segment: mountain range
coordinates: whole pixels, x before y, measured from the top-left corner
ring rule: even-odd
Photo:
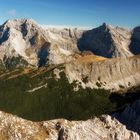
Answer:
[[[121,91],[126,88],[129,89],[136,86],[140,83],[139,72],[140,68],[139,61],[140,58],[138,54],[140,53],[140,29],[138,26],[131,31],[118,27],[113,27],[110,25],[106,25],[105,23],[99,27],[91,30],[66,29],[45,28],[38,24],[34,21],[29,19],[19,19],[6,21],[3,25],[0,26],[0,43],[1,45],[0,50],[1,68],[7,68],[25,66],[39,67],[47,65],[53,65],[64,64],[66,74],[70,82],[77,81],[82,87],[86,87],[97,88],[99,85],[105,89],[109,89],[113,91]],[[83,79],[86,78],[88,82],[84,83]]]
[[[140,88],[140,27],[136,27],[131,30],[119,27],[114,27],[105,23],[96,28],[88,30],[75,28],[62,28],[64,29],[43,26],[30,19],[16,19],[6,21],[4,24],[0,25],[0,88],[1,86],[0,97],[1,100],[0,105],[0,135],[2,139],[7,140],[11,139],[18,140],[22,140],[35,139],[39,140],[48,139],[69,140],[76,139],[83,140],[88,139],[103,140],[123,140],[138,140],[139,138],[139,105],[139,97],[134,98],[133,96],[139,94]],[[134,117],[137,123],[133,122]]]

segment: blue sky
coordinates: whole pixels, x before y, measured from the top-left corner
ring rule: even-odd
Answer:
[[[37,21],[38,23],[46,25],[61,25],[83,27],[96,27],[100,25],[104,22],[108,23],[109,24],[132,28],[136,26],[140,25],[140,0],[1,0],[0,5],[0,24],[1,24],[8,19],[19,18],[31,18]]]

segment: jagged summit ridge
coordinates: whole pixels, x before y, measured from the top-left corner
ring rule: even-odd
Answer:
[[[29,19],[17,19],[13,20],[9,20],[4,23],[0,28],[0,42],[1,46],[0,49],[1,55],[0,57],[3,61],[4,56],[11,57],[20,55],[24,59],[30,64],[37,66],[40,61],[40,56],[44,58],[41,63],[46,63],[46,58],[48,58],[48,63],[61,63],[67,61],[68,56],[69,56],[81,51],[90,51],[97,55],[109,58],[116,57],[129,57],[140,53],[139,43],[140,45],[139,36],[139,27],[136,28],[132,31],[119,27],[114,27],[105,23],[99,27],[91,30],[68,29],[66,28],[62,29],[48,28],[44,28],[33,20]],[[44,55],[40,55],[42,51]]]
[[[37,22],[35,20],[31,19],[28,19],[24,18],[22,19],[18,19],[8,20],[1,26],[6,26],[11,27],[9,26],[13,27],[19,24],[24,24],[25,23],[30,24],[34,24],[35,25],[36,24],[37,26]]]

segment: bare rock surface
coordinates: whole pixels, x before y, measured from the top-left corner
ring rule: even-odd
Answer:
[[[102,88],[110,90],[113,92],[118,91],[122,92],[126,92],[127,90],[140,85],[140,55],[131,57],[123,58],[106,59],[102,57],[98,57],[93,55],[88,55],[86,56],[80,56],[74,60],[70,63],[66,64],[66,66],[65,71],[70,82],[76,81],[84,88],[88,87],[93,88]]]
[[[115,119],[114,119],[107,115],[104,115],[99,118],[96,118],[85,121],[69,121],[62,119],[54,120],[43,122],[33,122],[22,119],[17,117],[10,114],[7,114],[3,112],[0,112],[0,135],[2,140],[32,140],[30,139],[37,140],[123,140],[139,140],[139,136],[138,134],[131,131],[127,130],[125,126],[120,123]]]

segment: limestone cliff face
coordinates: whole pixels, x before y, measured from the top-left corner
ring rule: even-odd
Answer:
[[[100,88],[111,89],[111,91],[118,91],[122,92],[133,87],[138,86],[140,85],[140,55],[126,58],[121,58],[107,59],[99,57],[96,57],[92,55],[87,56],[82,56],[72,61],[71,63],[67,64],[66,65],[66,71],[65,69],[68,78],[70,82],[77,81],[77,83],[83,87]]]
[[[6,140],[29,140],[33,139],[40,140],[46,139],[44,140],[123,140],[139,140],[139,137],[140,138],[138,134],[131,131],[127,130],[125,126],[124,126],[115,119],[114,119],[107,115],[101,116],[100,118],[96,118],[85,121],[72,121],[72,122],[62,119],[43,122],[33,122],[25,120],[9,114],[3,113],[5,112],[0,112],[0,133],[1,139]]]

